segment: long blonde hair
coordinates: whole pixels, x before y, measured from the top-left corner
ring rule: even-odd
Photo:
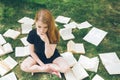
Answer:
[[[50,11],[46,9],[42,9],[40,10],[36,13],[35,20],[35,24],[38,20],[48,25],[48,28],[47,35],[49,39],[50,43],[54,44],[58,43],[59,39],[60,39],[60,35],[58,30],[56,26],[55,27],[55,22],[53,17]]]

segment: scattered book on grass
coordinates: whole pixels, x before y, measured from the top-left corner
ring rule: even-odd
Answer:
[[[3,35],[4,37],[8,37],[14,39],[16,39],[20,34],[20,32],[12,29],[8,29]]]
[[[24,37],[20,39],[24,46],[28,46],[29,42],[28,44],[27,37]]]
[[[77,62],[77,61],[71,52],[65,52],[61,54],[62,57],[63,55],[63,57],[67,62],[70,67],[73,67]]]
[[[67,24],[69,22],[71,18],[66,17],[62,16],[58,16],[55,20],[55,21],[60,23]]]
[[[22,23],[26,24],[30,24],[33,25],[35,21],[31,18],[27,17],[24,17],[19,20],[18,21],[18,22],[24,24]]]
[[[22,34],[28,34],[32,29],[32,25],[30,24],[21,24]]]
[[[59,30],[61,36],[63,40],[75,39],[73,38],[75,38],[73,34],[72,33],[72,28],[63,28]]]
[[[83,22],[77,25],[77,28],[80,29],[92,27],[92,26],[88,21],[84,21],[86,22]]]
[[[4,51],[3,47],[0,45],[0,56],[4,55],[5,54]]]
[[[65,73],[65,76],[66,80],[82,80],[90,75],[88,75],[88,74],[82,66],[78,63],[76,63],[71,70]]]
[[[77,80],[75,76],[76,75],[74,75],[72,70],[71,70],[67,72],[66,71],[65,76],[66,80]]]
[[[83,68],[89,71],[96,72],[97,72],[99,63],[99,58],[97,57],[89,58],[83,55],[80,55],[78,62],[79,63],[81,64]]]
[[[75,74],[76,80],[83,80],[85,78],[89,76],[89,75],[86,71],[81,65],[80,63],[76,63],[73,67],[72,69],[74,76]]]
[[[85,52],[84,45],[81,43],[76,43],[71,40],[69,42],[68,40],[67,47],[67,51],[74,53],[78,53],[85,54]]]
[[[91,79],[94,80],[104,80],[102,77],[97,74]]]
[[[17,62],[10,56],[8,56],[8,57],[1,61],[0,62],[0,75],[3,76],[11,70],[17,65]]]
[[[66,28],[76,28],[78,24],[75,22],[71,22],[68,24],[62,25]]]
[[[108,33],[104,31],[97,28],[93,27],[83,39],[88,42],[96,46],[98,46],[100,43],[104,38],[107,34]]]
[[[6,43],[6,41],[2,35],[1,33],[0,36],[0,45],[2,45]]]
[[[17,80],[17,78],[14,72],[10,72],[12,73],[7,74],[4,76],[0,78],[0,80]]]
[[[15,57],[24,57],[30,55],[29,48],[30,47],[27,46],[23,47],[16,47],[15,50]]]
[[[14,51],[13,50],[13,49],[10,43],[7,43],[2,46],[0,46],[0,56],[7,54]]]
[[[105,68],[110,75],[120,74],[120,60],[116,53],[114,52],[111,52],[107,53],[100,53],[99,55],[102,62]]]

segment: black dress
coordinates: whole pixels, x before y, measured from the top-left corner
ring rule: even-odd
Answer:
[[[48,58],[45,56],[45,45],[44,41],[40,40],[42,39],[37,35],[37,33],[36,29],[34,29],[30,31],[28,35],[27,40],[29,43],[34,45],[35,51],[35,52],[41,61],[46,64],[47,63],[52,63],[54,59],[60,56],[60,55],[57,49],[55,49],[55,51],[52,57]]]

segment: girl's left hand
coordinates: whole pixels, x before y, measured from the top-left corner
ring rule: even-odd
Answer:
[[[49,43],[49,40],[46,34],[42,34],[41,36],[40,34],[40,38],[46,43]]]

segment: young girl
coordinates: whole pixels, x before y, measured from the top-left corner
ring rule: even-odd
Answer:
[[[54,18],[53,17],[50,11],[46,9],[40,9],[42,10],[38,11],[35,17],[35,24],[36,28],[30,31],[28,36],[27,40],[29,43],[29,47],[30,53],[31,55],[24,60],[21,65],[21,70],[25,71],[26,72],[30,72],[34,73],[39,72],[46,72],[57,75],[57,76],[61,78],[60,72],[64,73],[68,71],[70,67],[69,67],[67,63],[63,58],[64,57],[61,57],[57,49],[56,48],[58,42],[60,38],[59,32],[56,27],[55,24]]]

